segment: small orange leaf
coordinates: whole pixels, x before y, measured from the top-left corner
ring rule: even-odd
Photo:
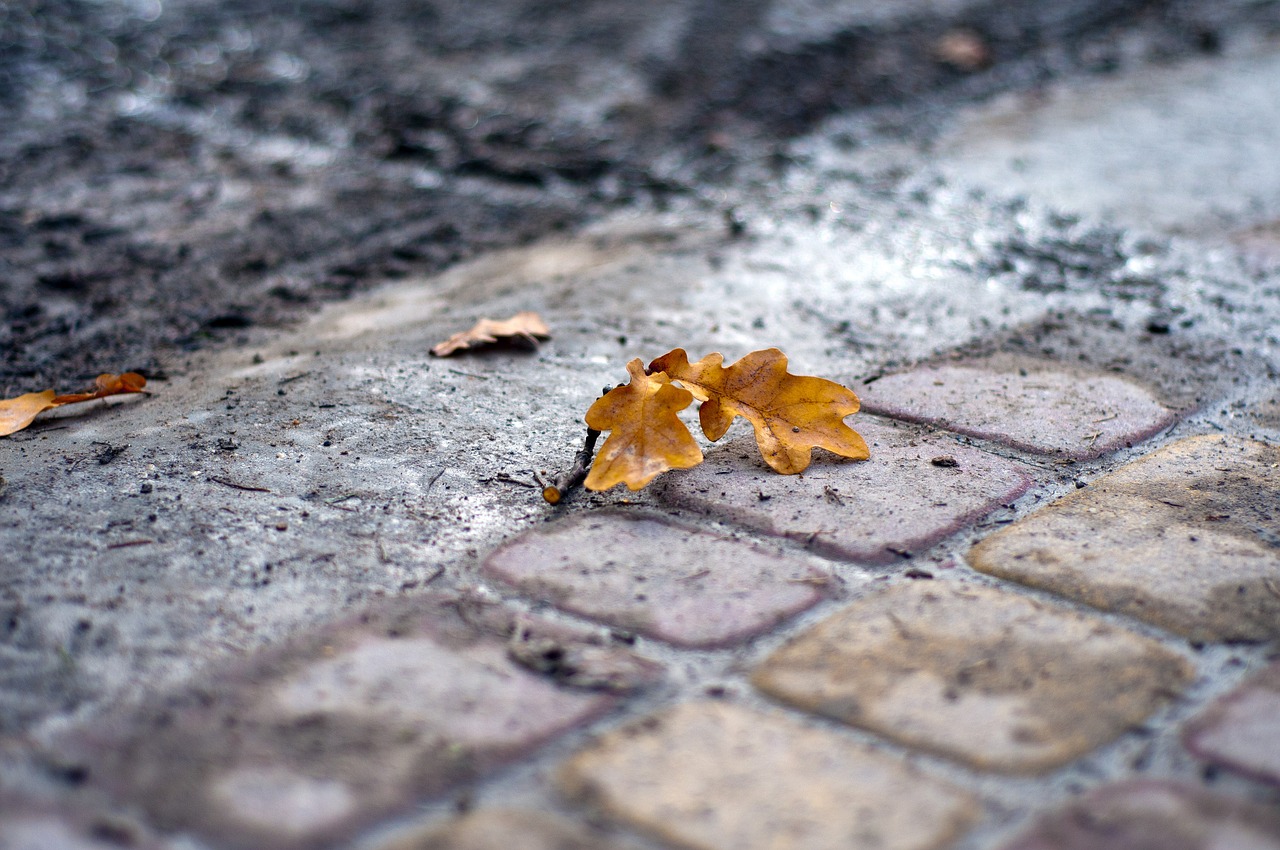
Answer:
[[[431,349],[432,354],[440,357],[449,356],[457,351],[498,342],[501,339],[519,338],[536,348],[539,339],[550,339],[549,328],[537,313],[525,310],[505,320],[482,319],[469,330],[455,334],[445,341],[438,344]]]
[[[144,377],[136,373],[129,372],[118,375],[106,373],[99,376],[95,381],[95,390],[81,393],[56,395],[52,389],[36,393],[30,393],[10,399],[0,401],[0,436],[7,436],[28,427],[37,415],[46,410],[64,405],[87,401],[113,395],[142,392],[146,382]]]
[[[591,429],[612,432],[599,452],[584,483],[589,490],[602,491],[624,482],[631,490],[639,490],[661,473],[673,468],[689,468],[702,462],[704,456],[692,435],[676,414],[693,403],[693,395],[687,390],[674,386],[665,374],[646,375],[642,361],[637,357],[626,366],[631,378],[629,385],[617,387],[597,400],[586,413],[586,422]]]
[[[26,428],[38,414],[55,406],[54,401],[55,395],[52,389],[41,392],[25,394],[11,399],[0,400],[0,436],[6,436]]]
[[[812,448],[820,447],[847,458],[866,460],[870,453],[863,438],[843,422],[843,418],[860,410],[860,401],[851,390],[823,378],[791,375],[787,370],[787,357],[776,348],[753,352],[724,368],[722,354],[714,353],[691,365],[684,350],[677,348],[650,363],[650,371],[664,372],[673,380],[679,381],[702,402],[698,415],[705,435],[714,442],[725,434],[736,415],[751,421],[763,459],[776,471],[785,474],[799,473],[809,466]]]

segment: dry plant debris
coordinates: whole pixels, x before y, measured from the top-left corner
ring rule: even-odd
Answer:
[[[51,389],[40,392],[26,394],[9,399],[0,400],[0,436],[7,436],[28,427],[39,413],[67,404],[79,403],[114,395],[143,392],[146,382],[145,378],[137,373],[128,372],[119,375],[107,373],[98,376],[93,390],[74,394],[58,395]]]
[[[691,364],[685,351],[678,348],[652,361],[646,371],[638,358],[627,365],[631,383],[614,388],[595,402],[585,415],[589,431],[611,432],[585,479],[586,488],[600,492],[621,483],[633,491],[641,489],[665,470],[694,467],[704,459],[700,447],[678,415],[697,399],[702,432],[713,442],[723,437],[736,417],[742,416],[751,421],[762,457],[775,472],[796,474],[809,467],[813,447],[820,447],[851,460],[866,460],[870,451],[861,436],[842,421],[860,409],[859,399],[851,390],[827,379],[789,374],[786,356],[776,348],[752,352],[730,366],[723,366],[723,356],[717,352]],[[547,501],[556,504],[576,481],[570,476],[543,491]],[[580,456],[575,466],[584,465]]]
[[[550,329],[536,312],[523,311],[505,320],[481,319],[469,330],[455,334],[432,348],[430,353],[439,357],[449,356],[459,351],[497,343],[501,340],[521,340],[536,349],[539,340],[550,339]]]

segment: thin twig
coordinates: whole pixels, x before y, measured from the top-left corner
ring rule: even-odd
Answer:
[[[515,478],[504,472],[500,472],[491,478],[483,480],[487,482],[499,482],[537,489],[542,489],[543,485]]]
[[[595,446],[601,432],[588,426],[583,448],[575,456],[573,465],[569,470],[543,489],[542,493],[545,500],[552,505],[558,504],[570,490],[582,483],[585,479],[591,466],[595,450]]]
[[[234,489],[251,492],[261,492],[268,493],[272,491],[265,488],[257,487],[248,485],[244,485],[231,481],[227,479],[215,476],[210,476],[208,480],[215,482]]]
[[[583,448],[576,454],[572,468],[549,484],[545,484],[535,470],[534,476],[543,486],[542,494],[545,500],[552,505],[558,504],[570,490],[579,485],[585,480],[592,464],[596,444],[601,432],[588,426]],[[608,395],[615,387],[605,386],[601,392],[601,397]]]
[[[109,544],[106,548],[110,550],[151,544],[155,541],[148,539],[137,539]]]

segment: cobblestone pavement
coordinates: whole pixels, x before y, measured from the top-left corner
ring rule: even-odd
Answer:
[[[248,328],[234,345],[167,356],[151,394],[52,417],[1,442],[0,848],[28,850],[279,848],[595,848],[1077,850],[1280,848],[1280,180],[1272,150],[1279,120],[1280,42],[1261,34],[1207,56],[1058,81],[947,111],[935,104],[836,114],[808,125],[761,168],[663,205],[634,202],[567,233],[484,253],[443,270],[410,267],[285,329]],[[776,344],[799,372],[839,379],[862,395],[863,411],[849,419],[872,449],[865,463],[821,455],[801,476],[774,475],[744,429],[705,449],[706,463],[635,492],[575,493],[555,509],[541,502],[534,475],[566,469],[583,438],[582,413],[632,357],[653,358],[676,346],[735,357]],[[433,360],[429,346],[480,318],[537,309],[554,332],[543,347]],[[777,4],[771,27],[791,32],[829,3]]]

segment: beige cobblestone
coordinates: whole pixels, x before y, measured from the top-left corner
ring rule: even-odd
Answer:
[[[811,728],[792,718],[721,702],[689,703],[611,733],[570,760],[561,771],[559,783],[568,794],[676,846],[701,850],[838,850],[927,850],[945,845],[969,825],[977,815],[976,802],[967,793],[927,777],[890,758],[827,731]]]
[[[1263,640],[1280,637],[1280,449],[1257,441],[1215,436],[1187,438],[1128,465],[980,542],[968,557],[977,570],[1074,598],[1097,608],[1124,613],[1200,641]]]
[[[769,656],[752,677],[761,690],[790,704],[879,733],[905,744],[958,759],[979,768],[1007,772],[1037,772],[1056,767],[1109,741],[1150,714],[1165,696],[1178,690],[1193,674],[1187,662],[1153,641],[1102,622],[1000,590],[923,582],[895,585],[828,618]]]
[[[443,825],[436,825],[402,835],[374,846],[373,850],[508,850],[636,850],[638,842],[617,838],[562,818],[535,811],[508,809],[486,809],[458,817]]]

